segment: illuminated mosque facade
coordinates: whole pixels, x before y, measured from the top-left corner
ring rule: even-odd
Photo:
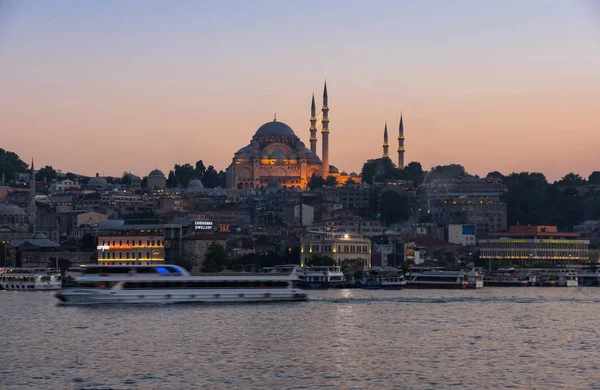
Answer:
[[[350,180],[360,184],[360,177],[354,172],[348,174],[344,172],[340,173],[336,168],[329,163],[329,113],[327,87],[325,83],[323,95],[321,126],[321,137],[322,147],[320,157],[317,152],[317,117],[314,94],[312,98],[310,124],[310,148],[306,147],[290,126],[275,119],[259,127],[249,144],[236,152],[226,173],[227,187],[242,189],[262,189],[305,190],[313,174],[325,178],[332,176],[336,178],[338,184],[343,184]]]

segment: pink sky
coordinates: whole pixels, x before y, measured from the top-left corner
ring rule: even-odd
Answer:
[[[400,112],[405,113],[406,161],[420,161],[425,169],[440,164],[461,163],[470,173],[484,175],[490,171],[542,171],[552,181],[571,171],[586,176],[600,168],[595,155],[600,139],[600,29],[588,6],[558,2],[504,2],[490,3],[468,2],[470,15],[459,8],[429,12],[413,4],[382,1],[369,10],[357,9],[367,3],[353,3],[355,8],[340,17],[334,6],[325,6],[317,17],[291,9],[272,20],[267,0],[237,14],[214,3],[195,14],[184,8],[165,13],[158,2],[148,10],[141,5],[122,10],[117,2],[73,9],[73,2],[58,2],[56,7],[45,6],[43,2],[19,3],[5,14],[5,27],[0,29],[0,147],[16,152],[27,162],[34,156],[37,166],[50,165],[65,172],[119,176],[126,170],[142,176],[157,167],[166,172],[175,165],[200,160],[225,170],[236,150],[248,144],[256,129],[277,114],[278,120],[286,122],[307,145],[311,95],[314,90],[320,108],[323,80],[327,78],[330,102],[330,162],[341,170],[359,172],[365,159],[380,157],[384,122],[388,120],[393,160]],[[394,24],[390,13],[395,10],[407,16],[407,22]],[[205,13],[213,13],[204,25],[200,21]],[[534,3],[543,8],[530,15]],[[229,18],[219,25],[217,16]]]

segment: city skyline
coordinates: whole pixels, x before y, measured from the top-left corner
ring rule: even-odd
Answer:
[[[594,170],[594,143],[599,141],[600,117],[595,103],[600,97],[599,11],[590,3],[549,1],[440,4],[378,1],[373,7],[361,2],[342,2],[287,4],[284,9],[275,1],[178,3],[176,9],[160,2],[108,2],[79,4],[73,1],[40,2],[0,4],[0,53],[3,70],[0,74],[0,130],[3,136],[2,148],[18,153],[25,162],[34,157],[37,166],[51,165],[66,172],[120,176],[124,170],[143,176],[156,167],[167,173],[175,164],[194,163],[199,159],[224,171],[238,147],[247,143],[259,127],[277,115],[308,146],[311,95],[319,96],[325,77],[328,85],[330,116],[330,163],[340,170],[360,172],[364,160],[380,157],[384,123],[388,123],[392,159],[396,164],[395,151],[400,113],[404,113],[406,162],[419,161],[425,168],[453,163],[463,164],[469,173],[538,171],[553,181],[572,171],[586,177]]]

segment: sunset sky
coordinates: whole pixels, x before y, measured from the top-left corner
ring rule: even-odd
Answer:
[[[586,176],[600,168],[597,157],[600,141],[600,7],[596,1],[530,0],[466,1],[283,1],[156,1],[0,0],[0,147],[18,153],[26,162],[34,157],[37,166],[50,165],[65,172],[119,176],[126,170],[142,176],[157,167],[166,173],[175,165],[200,160],[224,170],[237,150],[248,144],[256,129],[276,114],[308,145],[311,93],[315,93],[320,108],[323,81],[327,79],[330,111],[330,162],[341,170],[359,172],[365,159],[380,157],[384,122],[388,122],[394,161],[399,113],[405,114],[406,161],[420,161],[425,169],[441,164],[461,163],[470,173],[484,175],[490,171],[542,171],[552,181],[571,171]]]

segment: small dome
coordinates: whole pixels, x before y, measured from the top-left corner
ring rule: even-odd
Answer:
[[[1,204],[0,202],[0,216],[25,216],[27,215],[23,209],[22,209],[18,206],[14,204],[6,202],[2,202]]]
[[[349,176],[354,177],[358,177],[358,174],[355,172],[351,172]]]
[[[165,176],[161,170],[155,169],[149,173],[148,177],[165,177]]]
[[[273,122],[268,122],[261,126],[255,133],[255,137],[261,137],[276,136],[287,135],[294,136],[295,134],[293,130],[286,124],[282,122],[272,121]]]
[[[341,176],[348,176],[348,173],[344,171],[342,171],[341,174]]]
[[[96,176],[88,181],[87,185],[93,187],[98,187],[105,186],[108,184],[106,180],[104,178],[100,177],[98,173],[96,173]]]
[[[261,158],[269,158],[269,155],[266,150],[263,150],[262,154],[261,152]]]
[[[332,173],[337,173],[339,172],[337,168],[333,166],[330,165],[330,167],[329,172]]]
[[[204,187],[201,181],[196,179],[189,181],[187,188],[189,190],[199,190],[204,189]]]
[[[272,180],[267,184],[266,189],[278,190],[282,189],[282,185],[277,181],[276,180]]]

